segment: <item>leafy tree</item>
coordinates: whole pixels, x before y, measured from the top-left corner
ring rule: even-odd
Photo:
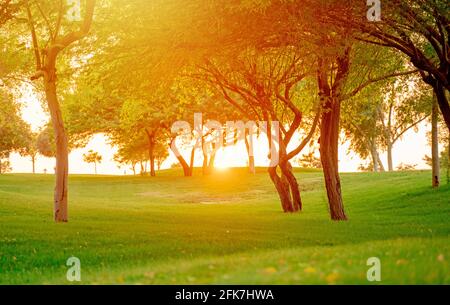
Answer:
[[[50,1],[42,1],[37,2],[25,1],[25,12],[29,27],[33,48],[33,53],[36,66],[36,71],[31,78],[33,80],[43,79],[43,86],[54,132],[56,148],[56,185],[54,195],[54,220],[57,222],[68,222],[67,212],[68,174],[68,141],[64,126],[64,124],[57,92],[57,73],[58,55],[65,49],[81,39],[88,34],[92,22],[95,4],[96,0],[86,0],[85,15],[80,27],[74,30],[74,22],[64,20],[68,9],[61,0],[57,3]]]
[[[95,174],[97,174],[97,163],[101,163],[102,161],[102,157],[99,153],[92,150],[89,150],[87,153],[83,154],[83,161],[87,163],[93,163],[94,165]]]
[[[2,163],[2,159],[8,159],[11,152],[20,152],[27,146],[27,138],[30,128],[28,124],[21,118],[18,105],[14,102],[11,96],[1,91],[0,92],[0,163]],[[9,168],[9,160],[7,165],[6,161],[4,161],[3,171]]]
[[[351,31],[356,38],[367,43],[394,49],[407,56],[412,64],[419,70],[422,80],[432,88],[436,94],[440,109],[447,126],[450,130],[450,107],[448,99],[448,92],[450,88],[449,77],[450,73],[449,40],[450,31],[448,9],[448,1],[442,0],[395,0],[382,2],[382,19],[377,22],[371,22],[361,17],[366,15],[367,7],[364,1],[352,0],[341,10],[331,10],[321,18],[323,23],[337,24]]]
[[[391,83],[387,90],[388,94],[386,99],[379,109],[379,118],[381,123],[382,135],[383,141],[387,149],[388,159],[388,167],[389,171],[393,171],[393,158],[392,153],[393,145],[409,130],[414,128],[417,132],[417,125],[429,117],[431,111],[430,106],[431,94],[426,90],[420,88],[420,84],[415,83],[416,87],[410,91],[411,83],[406,80],[399,79],[395,82]]]
[[[37,157],[39,153],[38,142],[38,134],[34,132],[30,131],[27,137],[27,141],[26,145],[22,151],[21,150],[21,155],[30,157],[30,159],[32,163],[32,172],[34,175],[35,171],[35,166]]]

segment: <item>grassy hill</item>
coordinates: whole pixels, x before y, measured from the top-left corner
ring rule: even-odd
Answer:
[[[450,187],[446,184],[439,190],[430,189],[430,173],[425,171],[386,173],[381,174],[365,173],[343,174],[342,180],[345,205],[350,221],[343,223],[334,223],[329,220],[322,176],[317,171],[300,171],[296,173],[300,180],[305,210],[301,214],[283,215],[275,190],[267,175],[261,168],[256,176],[248,175],[244,169],[223,170],[209,177],[196,176],[185,179],[177,170],[164,171],[157,177],[70,176],[69,224],[55,224],[52,220],[52,199],[53,179],[52,175],[0,175],[0,284],[50,283],[68,284],[66,260],[73,255],[81,260],[82,284],[95,283],[193,284],[200,283],[267,284],[335,284],[348,283],[372,284],[366,280],[367,264],[368,257],[380,257],[381,263],[382,283],[450,283]]]

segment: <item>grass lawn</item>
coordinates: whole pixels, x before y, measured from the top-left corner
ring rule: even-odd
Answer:
[[[350,221],[343,223],[333,223],[329,218],[321,173],[312,171],[298,171],[304,205],[303,213],[289,215],[283,214],[274,188],[263,168],[256,176],[248,175],[244,169],[223,170],[210,177],[195,176],[190,178],[180,177],[181,173],[175,170],[165,171],[155,178],[146,177],[70,176],[69,224],[55,224],[52,220],[52,201],[53,175],[0,175],[0,284],[70,284],[66,279],[66,260],[73,255],[81,260],[82,284],[100,283],[188,284],[372,284],[366,280],[367,262],[368,257],[380,257],[382,284],[424,283],[450,284],[450,187],[446,184],[439,190],[431,190],[431,172],[425,171],[386,173],[381,174],[365,173],[342,174],[344,202]]]

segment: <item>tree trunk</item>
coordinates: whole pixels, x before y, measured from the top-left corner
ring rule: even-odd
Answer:
[[[194,165],[195,161],[195,153],[196,147],[194,146],[191,151],[190,163],[189,168],[190,166],[190,176],[194,175],[193,174]]]
[[[32,166],[32,173],[35,174],[35,159],[36,157],[35,156],[31,156]]]
[[[380,172],[385,172],[385,168],[381,160],[380,156],[378,152],[378,149],[376,152],[376,159],[379,161],[377,162],[379,166]]]
[[[377,148],[374,140],[373,142],[372,140],[371,145],[371,153],[373,165],[373,171],[375,172],[379,172],[379,164],[377,156]]]
[[[282,208],[285,213],[294,212],[294,208],[293,208],[291,196],[289,190],[289,184],[278,176],[277,172],[276,167],[269,167],[268,171],[271,179],[273,183],[274,184],[281,201]]]
[[[140,169],[141,167],[140,174],[142,176],[144,176],[145,172],[144,167],[144,163],[141,159],[140,164]]]
[[[437,99],[435,95],[433,99],[432,112],[432,188],[438,188],[440,183],[440,162],[439,150],[438,127],[438,120],[439,112]]]
[[[153,177],[157,176],[156,175],[155,168],[155,164],[154,149],[154,145],[151,145],[150,152],[149,151],[150,157],[149,155],[150,161],[150,175]]]
[[[155,169],[155,158],[154,154],[155,138],[155,133],[153,132],[151,132],[147,129],[145,129],[146,135],[147,133],[148,143],[148,148],[150,167],[150,176],[154,177],[156,176]]]
[[[61,111],[56,92],[56,72],[54,64],[49,66],[53,69],[47,71],[44,77],[44,83],[47,102],[53,127],[56,147],[56,184],[54,192],[54,220],[57,222],[68,222],[68,155],[68,143]]]
[[[443,85],[439,82],[435,81],[436,82],[432,85],[435,93],[440,110],[443,116],[445,122],[450,133],[450,105],[447,96],[446,90]]]
[[[300,192],[299,185],[292,170],[292,166],[289,162],[284,163],[286,164],[280,165],[280,167],[289,184],[290,191],[292,196],[292,201],[293,211],[301,211],[302,209],[302,202]]]
[[[393,159],[392,152],[393,146],[389,139],[388,142],[389,140],[387,147],[387,151],[388,167],[388,171],[392,171],[394,170],[393,165]]]
[[[450,132],[449,130],[448,146],[447,151],[448,155],[447,156],[447,184],[450,184]]]
[[[209,175],[208,160],[207,147],[205,145],[205,141],[203,137],[202,138],[202,150],[203,156],[202,173],[204,175]]]
[[[347,219],[344,209],[341,191],[341,186],[338,168],[338,143],[339,133],[340,105],[340,101],[335,99],[329,98],[326,102],[322,116],[320,135],[320,152],[326,187],[329,204],[331,219],[338,221]]]
[[[2,174],[2,161],[0,158],[0,174]]]
[[[96,162],[94,162],[94,170],[96,176],[97,174],[97,169]]]
[[[185,177],[189,177],[191,171],[189,166],[183,157],[179,152],[175,145],[172,145],[175,139],[173,139],[171,144],[170,147],[171,151],[173,152],[183,169],[184,175]]]
[[[211,154],[211,156],[209,160],[208,167],[208,172],[211,173],[214,171],[215,161],[216,152],[215,148],[214,148]]]
[[[255,159],[253,153],[253,149],[247,138],[248,131],[247,133],[246,131],[245,139],[245,143],[247,151],[248,157],[248,167],[249,173],[254,174],[256,173],[255,166]]]

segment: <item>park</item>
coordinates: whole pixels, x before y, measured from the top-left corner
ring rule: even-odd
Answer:
[[[250,285],[353,284],[361,285],[450,284],[450,61],[448,1],[441,0],[344,1],[298,0],[225,1],[187,0],[83,0],[5,0],[0,3],[0,213],[0,285],[85,284],[246,284]],[[207,292],[180,289],[180,299],[208,300]]]

